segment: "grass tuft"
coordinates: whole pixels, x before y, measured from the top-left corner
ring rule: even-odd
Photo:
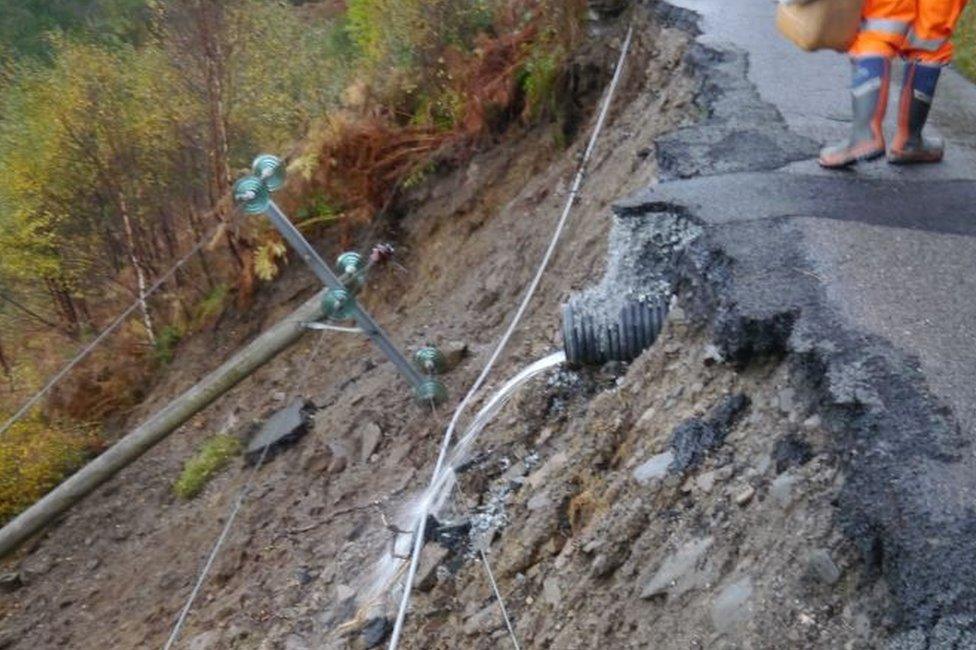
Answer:
[[[967,9],[962,17],[957,30],[955,41],[957,51],[956,58],[956,64],[960,71],[972,80],[976,82],[976,9],[976,5],[971,4]]]
[[[173,486],[174,493],[181,499],[188,500],[198,495],[214,476],[228,465],[233,458],[242,452],[242,444],[235,436],[221,434],[212,437],[203,444],[194,456],[187,460],[180,476]]]

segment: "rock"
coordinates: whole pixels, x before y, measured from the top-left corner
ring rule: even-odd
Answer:
[[[20,578],[25,584],[30,582],[35,576],[42,576],[54,567],[54,561],[50,555],[33,555],[24,560],[20,567]]]
[[[555,454],[538,468],[527,478],[527,482],[530,487],[534,489],[538,489],[545,485],[551,476],[559,471],[569,460],[568,455],[564,452],[560,452]]]
[[[463,632],[469,636],[482,635],[487,634],[501,627],[503,622],[496,603],[493,601],[477,613],[467,619],[463,626]]]
[[[333,458],[329,465],[328,470],[328,474],[340,474],[345,470],[348,464],[348,458],[345,456],[338,456]]]
[[[360,461],[364,464],[368,463],[370,459],[378,447],[382,437],[382,432],[380,428],[377,424],[370,422],[361,428],[359,433],[360,449]]]
[[[255,464],[263,455],[268,459],[282,449],[294,443],[300,438],[306,434],[311,423],[311,415],[315,408],[309,401],[303,398],[298,398],[276,412],[269,417],[255,436],[249,441],[245,454],[245,459],[248,464]],[[267,446],[268,452],[264,453]]]
[[[707,494],[711,492],[715,485],[717,476],[715,471],[709,471],[700,475],[695,479],[695,483],[699,490]]]
[[[788,413],[794,410],[796,393],[794,389],[788,387],[779,391],[777,395],[777,403],[779,410],[784,413]]]
[[[674,462],[674,453],[668,450],[667,452],[654,456],[636,468],[633,473],[635,480],[642,484],[646,484],[655,479],[662,478],[667,473],[668,467]]]
[[[296,634],[291,634],[284,640],[284,650],[311,650],[311,647],[305,639]]]
[[[300,463],[303,473],[317,475],[327,472],[333,458],[331,451],[328,447],[309,447],[303,454]]]
[[[775,442],[773,450],[772,458],[775,462],[776,470],[780,474],[793,467],[799,467],[806,464],[812,459],[814,455],[809,443],[795,435],[788,434]]]
[[[101,560],[98,558],[93,558],[86,563],[86,568],[89,572],[97,570],[101,565]]]
[[[655,596],[668,594],[672,597],[677,597],[691,590],[705,586],[713,577],[712,571],[698,568],[713,542],[711,537],[690,541],[664,560],[661,565],[642,590],[640,597],[646,600]]]
[[[552,501],[548,494],[543,491],[532,496],[527,502],[526,506],[529,510],[534,511],[550,509],[552,506]]]
[[[710,366],[724,362],[724,357],[719,348],[713,344],[709,344],[705,346],[703,353],[702,361],[705,366]]]
[[[750,404],[749,398],[740,392],[725,398],[713,407],[705,418],[693,418],[685,421],[673,431],[671,445],[674,455],[674,460],[670,467],[672,471],[682,473],[695,467],[702,462],[709,451],[722,445],[731,429]]]
[[[653,426],[657,413],[656,408],[652,406],[649,408],[640,416],[635,424],[636,430],[645,431]]]
[[[558,607],[562,600],[562,594],[558,579],[555,577],[548,577],[543,582],[543,600],[553,607]]]
[[[423,548],[417,574],[416,587],[420,592],[429,592],[437,584],[438,568],[442,566],[450,554],[450,551],[446,548],[437,544],[428,543]]]
[[[820,548],[811,552],[808,558],[808,575],[814,579],[826,585],[831,586],[836,584],[840,579],[842,572],[833,560],[829,552],[825,549]]]
[[[355,597],[356,591],[350,587],[344,584],[338,584],[335,589],[336,597],[337,602],[341,603]]]
[[[299,585],[304,586],[311,583],[315,580],[315,576],[309,571],[307,567],[299,567],[294,571],[295,578]]]
[[[338,474],[344,471],[348,465],[349,450],[342,442],[333,441],[328,445],[332,458],[328,467],[328,473],[333,474]]]
[[[783,473],[772,482],[769,492],[777,504],[785,510],[790,507],[794,499],[794,487],[798,479],[794,476],[788,473]]]
[[[128,530],[124,526],[118,525],[114,525],[110,530],[108,534],[109,538],[113,541],[119,542],[124,541],[129,538],[130,534]]]
[[[209,630],[189,639],[186,645],[187,650],[208,650],[212,648],[219,647],[220,634],[220,630]]]
[[[734,499],[736,504],[740,506],[745,506],[752,500],[755,495],[756,491],[752,486],[747,486],[746,488],[736,494]]]
[[[18,590],[23,586],[23,582],[19,573],[17,571],[0,575],[0,593],[10,594]]]
[[[751,578],[744,578],[725,587],[715,599],[711,607],[710,615],[713,626],[718,632],[725,633],[733,630],[751,617],[751,599],[753,591]]]
[[[366,623],[361,633],[365,646],[367,650],[378,646],[387,638],[392,629],[392,625],[388,618],[382,617],[375,617]]]
[[[813,415],[805,420],[802,424],[803,427],[807,429],[816,429],[820,427],[822,423],[821,419],[819,415]]]
[[[441,352],[444,356],[444,372],[449,372],[453,370],[465,360],[471,352],[468,349],[468,344],[463,341],[449,341],[441,347]]]
[[[591,564],[591,575],[596,578],[601,578],[608,577],[617,567],[613,566],[608,556],[604,554],[597,554],[594,558]]]

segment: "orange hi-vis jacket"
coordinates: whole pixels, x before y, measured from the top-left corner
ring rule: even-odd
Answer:
[[[949,64],[953,54],[952,35],[968,0],[866,0],[863,11],[863,20],[861,30],[850,50],[851,55],[857,57],[870,56],[901,57],[929,64]]]

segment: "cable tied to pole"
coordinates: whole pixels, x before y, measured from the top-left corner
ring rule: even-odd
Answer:
[[[530,283],[516,312],[485,366],[453,414],[442,441],[431,481],[432,487],[439,480],[455,430],[462,415],[484,383],[521,321],[551,260],[579,193],[584,178],[586,165],[591,157],[606,120],[617,87],[621,78],[623,66],[632,42],[633,30],[632,25],[628,30],[611,82],[608,88],[595,126],[580,163],[565,205],[546,250],[534,276]],[[415,526],[413,547],[403,592],[390,640],[389,650],[396,650],[401,635],[425,537],[427,518],[426,505],[418,514]]]

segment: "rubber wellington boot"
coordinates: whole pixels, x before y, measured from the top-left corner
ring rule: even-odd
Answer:
[[[862,57],[854,60],[852,92],[853,121],[852,132],[848,141],[821,150],[819,164],[826,168],[843,168],[860,161],[877,159],[885,154],[885,140],[883,130],[883,123],[887,108],[891,74],[891,60],[883,57]]]
[[[927,120],[941,71],[941,66],[912,62],[907,64],[901,95],[898,122],[898,131],[888,153],[888,161],[895,164],[931,163],[942,161],[944,153],[944,144],[940,139],[934,138],[930,139],[923,136],[923,130]]]

